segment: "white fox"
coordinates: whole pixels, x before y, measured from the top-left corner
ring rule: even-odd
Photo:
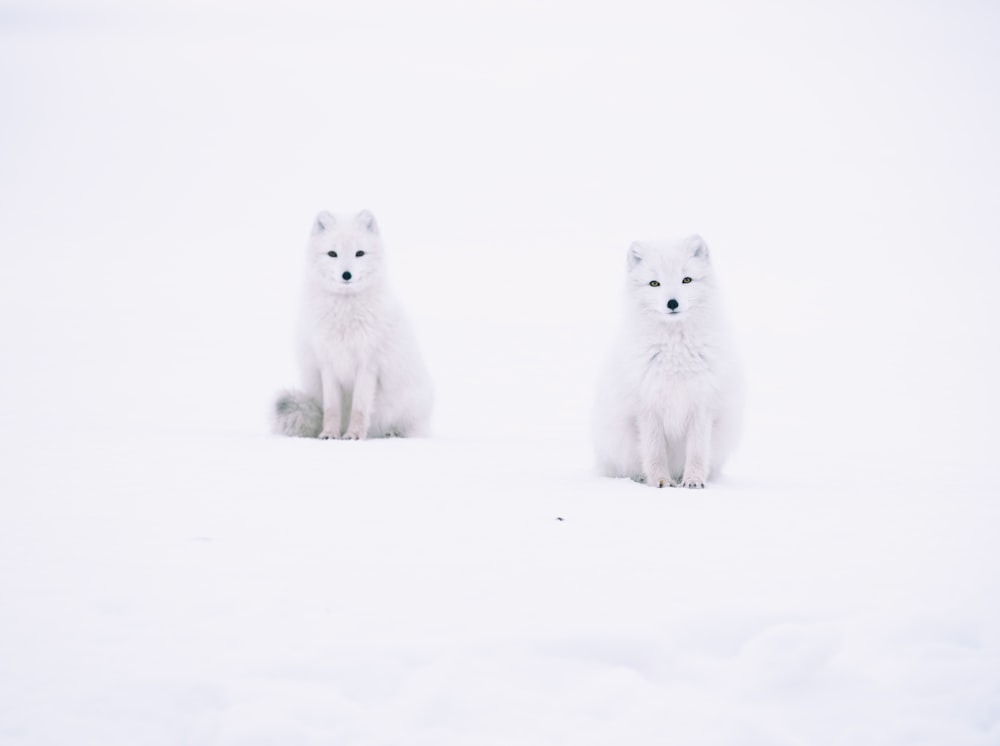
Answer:
[[[433,401],[432,385],[409,323],[390,290],[386,275],[382,244],[375,218],[367,209],[353,217],[338,218],[324,211],[317,216],[307,248],[306,278],[299,333],[299,359],[303,391],[284,391],[274,404],[274,431],[291,436],[354,439],[391,436],[415,436],[427,434]]]
[[[599,468],[606,476],[629,477],[655,487],[675,486],[702,488],[710,475],[718,471],[735,442],[741,421],[741,384],[739,370],[722,318],[708,249],[702,237],[692,236],[679,240],[633,243],[628,252],[626,321],[601,380],[594,417],[594,441]]]

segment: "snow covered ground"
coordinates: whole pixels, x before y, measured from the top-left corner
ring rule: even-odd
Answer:
[[[112,0],[63,3],[0,4],[0,252],[0,743],[21,746],[493,744],[1000,744],[1000,628],[997,293],[1000,186],[1000,13],[986,2],[937,7],[892,2],[784,5],[523,2],[354,5],[182,3],[142,8]],[[745,440],[723,478],[704,491],[658,490],[593,475],[587,425],[598,367],[613,331],[629,240],[697,230],[712,245],[747,368],[750,392]],[[420,440],[321,442],[270,437],[266,417],[272,393],[295,382],[291,340],[304,239],[318,209],[375,211],[438,387],[434,437]]]

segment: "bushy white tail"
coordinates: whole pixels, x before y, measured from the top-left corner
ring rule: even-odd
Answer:
[[[300,391],[286,390],[279,394],[274,404],[272,415],[272,430],[277,434],[296,437],[317,437],[322,429],[323,412],[319,402]]]

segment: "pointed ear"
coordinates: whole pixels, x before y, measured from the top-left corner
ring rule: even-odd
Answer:
[[[692,252],[692,256],[709,260],[710,258],[709,251],[706,241],[699,235],[696,234],[689,237],[687,240]]]
[[[643,246],[638,242],[633,242],[629,248],[628,255],[628,265],[630,270],[642,262],[643,258]]]
[[[358,213],[355,219],[359,226],[360,226],[369,232],[377,235],[379,232],[378,226],[374,216],[369,210],[365,209]]]
[[[327,211],[321,211],[316,217],[313,228],[313,235],[318,234],[334,226],[336,221],[333,215]]]

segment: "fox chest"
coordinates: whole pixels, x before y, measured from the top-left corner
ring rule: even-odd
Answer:
[[[378,345],[373,335],[360,332],[356,329],[350,330],[339,329],[337,326],[315,329],[311,341],[312,351],[321,368],[344,383],[354,382],[359,370],[375,365]]]
[[[637,393],[643,406],[662,411],[666,420],[685,421],[696,411],[708,407],[715,397],[716,383],[707,357],[698,350],[659,348],[648,351],[640,368],[641,373],[636,383]]]

